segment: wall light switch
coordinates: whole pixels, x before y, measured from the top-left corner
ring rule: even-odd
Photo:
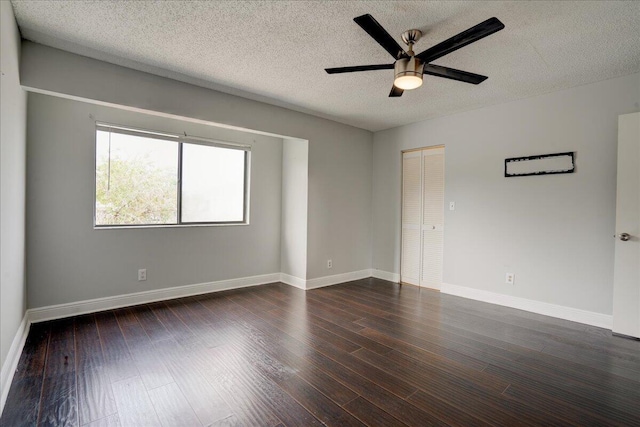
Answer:
[[[450,203],[449,201],[449,209],[450,211],[454,211],[455,209],[455,202],[451,201]]]

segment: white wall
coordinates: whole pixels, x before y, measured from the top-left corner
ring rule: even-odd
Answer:
[[[45,95],[30,93],[29,98],[27,160],[27,257],[28,299],[30,308],[157,289],[280,272],[280,239],[282,160],[282,139],[165,118]],[[93,229],[95,121],[126,125],[139,128],[178,133],[252,145],[251,164],[251,202],[250,225],[127,229]],[[138,268],[147,268],[147,281],[137,282]]]
[[[121,67],[28,42],[23,42],[21,82],[29,90],[46,91],[98,102],[126,106],[137,109],[196,119],[302,139],[309,140],[308,236],[307,241],[307,279],[371,268],[371,199],[372,133],[367,131],[305,114]],[[333,270],[326,269],[327,257],[333,258]]]
[[[25,169],[26,121],[27,94],[20,88],[19,77],[20,37],[14,18],[12,7],[9,2],[0,2],[0,65],[1,75],[0,100],[0,229],[0,365],[4,366],[11,344],[22,320],[26,306],[25,267]]]
[[[509,295],[605,314],[612,313],[612,295],[616,173],[617,115],[640,110],[640,75],[636,74],[545,95],[440,118],[374,133],[373,228],[373,268],[399,274],[400,246],[400,204],[401,150],[441,144],[446,145],[445,202],[456,201],[456,211],[445,210],[444,282]],[[577,168],[574,174],[503,178],[504,158],[575,150]],[[505,285],[505,272],[515,272],[515,286]]]
[[[308,141],[289,139],[283,139],[282,204],[281,241],[281,272],[299,279],[307,280],[307,238],[308,198]]]

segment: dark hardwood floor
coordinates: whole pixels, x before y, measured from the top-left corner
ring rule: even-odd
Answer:
[[[127,308],[32,325],[0,422],[1,426],[38,425],[139,426],[359,426],[524,425],[625,426],[640,425],[640,342],[611,336],[611,331],[374,279],[367,279],[305,292],[279,283]]]

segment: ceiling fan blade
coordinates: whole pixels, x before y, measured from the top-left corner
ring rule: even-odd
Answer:
[[[393,69],[395,64],[377,64],[375,65],[349,66],[349,67],[326,68],[325,70],[328,74],[347,73],[351,72],[368,71],[374,70]]]
[[[501,30],[505,27],[501,21],[494,17],[485,21],[458,34],[420,53],[416,57],[427,63],[431,62],[456,50]]]
[[[403,95],[404,90],[399,88],[394,85],[391,90],[389,94],[389,97],[399,97]]]
[[[424,67],[424,74],[436,76],[473,84],[477,85],[487,79],[489,77],[481,75],[468,72],[451,68],[440,66],[432,64],[426,64]]]
[[[384,28],[369,14],[367,14],[354,18],[354,21],[374,39],[388,52],[396,59],[408,56],[402,48]]]

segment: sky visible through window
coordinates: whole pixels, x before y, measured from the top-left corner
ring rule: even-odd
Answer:
[[[239,150],[191,144],[183,144],[183,181],[182,204],[183,208],[182,217],[183,222],[207,222],[214,218],[217,222],[243,221],[244,207],[244,151]]]

